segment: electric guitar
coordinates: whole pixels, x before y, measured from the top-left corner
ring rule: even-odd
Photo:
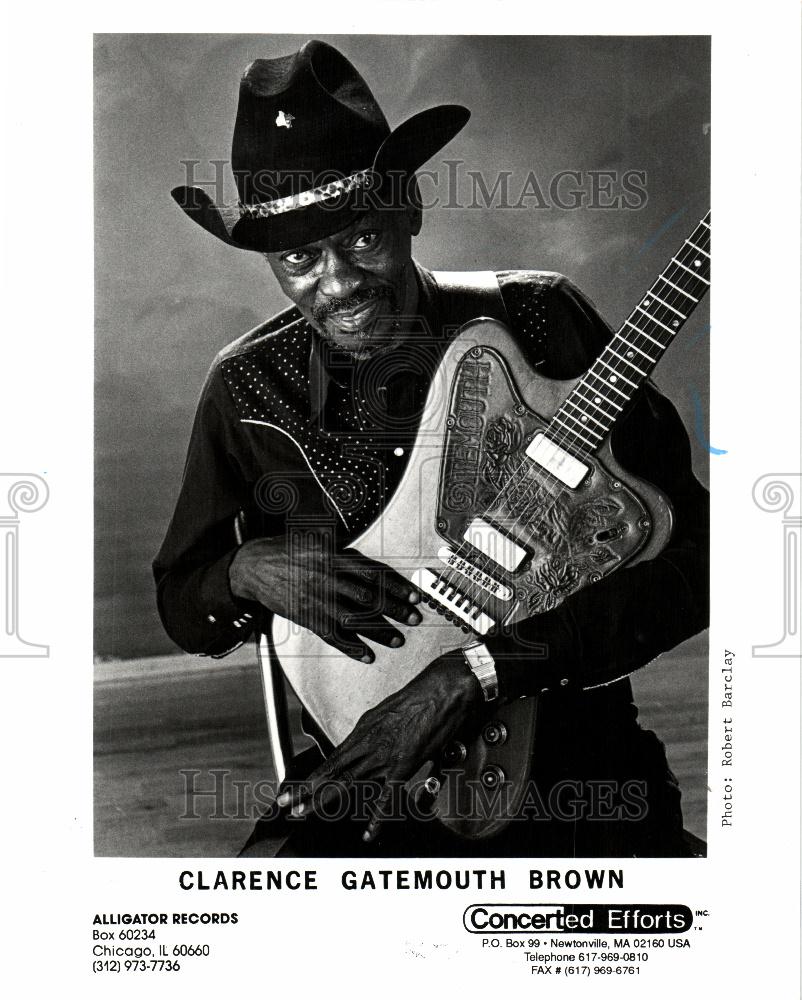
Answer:
[[[348,735],[361,715],[412,679],[440,655],[553,608],[580,590],[620,569],[654,557],[665,547],[673,528],[670,502],[651,485],[628,474],[617,462],[608,443],[614,425],[708,289],[710,277],[710,214],[694,229],[585,374],[572,381],[546,380],[529,367],[509,330],[500,322],[479,318],[464,325],[448,347],[432,381],[414,448],[402,479],[380,518],[351,545],[414,582],[423,596],[420,626],[400,626],[406,642],[400,651],[375,645],[375,662],[366,666],[339,653],[317,636],[279,617],[273,620],[271,643],[286,677],[324,735],[336,746]],[[443,779],[434,808],[439,820],[464,837],[492,836],[512,818],[528,778],[538,699],[528,697],[496,708],[481,730],[446,746],[436,768]]]

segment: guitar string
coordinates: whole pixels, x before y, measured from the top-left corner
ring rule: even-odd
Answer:
[[[643,331],[637,328],[636,336],[642,338],[641,345],[635,344],[631,335],[628,339],[622,337],[620,333],[612,337],[593,364],[588,370],[583,377],[578,380],[577,384],[558,409],[556,414],[565,413],[565,404],[572,400],[575,392],[581,387],[595,394],[599,399],[600,390],[595,390],[586,382],[589,375],[601,382],[604,378],[595,371],[601,360],[617,340],[621,341],[628,346],[641,347],[654,366],[661,358],[654,359],[644,350],[648,346],[645,342],[650,335],[658,331]],[[580,454],[586,453],[591,454],[599,448],[604,442],[604,435],[599,442],[588,451],[576,445],[573,439],[580,438],[580,434],[571,428],[562,429],[554,424],[552,417],[552,423],[548,427],[549,432],[548,439],[561,446],[566,443],[572,443],[574,452],[578,450]],[[534,464],[528,467],[523,461],[510,479],[491,504],[488,511],[501,499],[505,488],[514,494],[521,486],[521,481],[526,479],[533,471],[537,472],[538,467]],[[536,478],[534,482],[530,482],[530,486],[534,486],[534,490],[530,490],[523,496],[535,499],[539,503],[544,499],[555,496],[547,488],[545,494],[536,492],[548,484],[548,480],[538,479]],[[628,364],[624,359],[613,360],[601,362],[603,367],[609,367],[613,374],[624,376],[624,371],[619,367],[621,363]],[[531,505],[527,505],[519,515],[511,523],[518,527],[522,517],[531,512]],[[660,277],[653,283],[652,287],[656,286],[658,281],[670,270],[670,265],[664,269]],[[582,414],[587,414],[586,410],[575,402],[571,402]],[[669,303],[669,307],[679,301],[675,294]],[[671,339],[665,344],[659,343],[663,351],[671,344]],[[515,474],[523,469],[523,474],[516,482],[514,478]],[[642,297],[642,302],[647,302],[652,289]],[[613,416],[608,411],[600,410],[601,414],[609,418]],[[681,324],[670,332],[672,337],[679,331]],[[657,322],[654,317],[647,313],[647,320]],[[676,268],[670,271],[673,277],[677,277]],[[591,402],[585,397],[580,395],[581,400]],[[611,430],[612,424],[610,428],[605,429],[605,434]],[[635,309],[629,316],[634,317]],[[594,405],[598,407],[594,399]],[[689,310],[685,316],[689,315]],[[618,357],[613,354],[613,358]],[[609,399],[604,400],[609,403]],[[568,419],[577,419],[572,417]]]
[[[553,486],[537,466],[522,462],[517,472],[522,473],[517,476],[513,475],[505,486],[504,507],[500,497],[488,507],[487,511],[496,514],[495,520],[500,521],[521,544],[531,543],[540,533],[540,529],[557,504],[569,491],[561,484]],[[549,440],[560,446],[568,444],[581,455],[592,455],[604,444],[606,436],[612,429],[612,423],[594,448],[583,448],[577,443],[582,441],[579,435],[568,427],[563,432],[553,419],[544,432]],[[570,394],[556,412],[577,421],[566,409],[566,401],[581,414],[586,414],[585,408],[590,401],[583,395],[583,391],[599,393],[590,386],[587,372],[574,388],[578,398]],[[607,346],[619,346],[622,340],[628,346],[647,348],[647,338],[640,335],[645,331],[640,331],[634,336],[641,342],[637,345],[633,336],[626,339],[613,337]],[[482,612],[487,610],[492,596],[481,592],[472,600],[465,598]],[[613,359],[618,355],[613,354],[610,361],[605,360],[601,366],[624,377],[627,370]],[[480,553],[480,560],[473,558],[473,563],[493,576],[492,560]],[[447,579],[439,588],[441,592],[446,593],[458,583]],[[672,305],[679,302],[679,296],[665,296],[663,301]],[[589,375],[601,383],[603,378],[591,367]],[[465,545],[461,544],[457,550],[457,555],[465,557]],[[677,269],[667,269],[663,273],[675,278]],[[653,366],[659,360],[646,353],[647,358]],[[614,416],[601,408],[600,414],[608,418]],[[672,339],[681,327],[679,323],[672,334]],[[661,345],[661,351],[666,349],[672,341]],[[514,511],[514,516],[510,522],[509,510]],[[535,512],[539,513],[539,517],[529,518]],[[655,318],[646,314],[648,322]],[[648,302],[648,293],[642,301]],[[686,306],[686,318],[690,313]]]
[[[545,511],[545,517],[556,501],[566,495],[567,491],[562,485],[558,486],[556,494],[549,486],[549,481],[544,479],[535,465],[527,466],[527,462],[522,462],[516,472],[524,471],[523,476],[514,483],[513,475],[488,508],[488,512],[497,506],[502,494],[512,485],[517,490],[520,486],[521,480],[531,476],[532,471],[535,471],[534,482],[530,482],[531,488],[524,494],[524,498],[533,501],[525,505],[522,512],[518,513],[511,523],[517,528],[521,528],[521,522],[532,510],[535,503],[543,510],[545,501],[549,501]],[[575,391],[580,385],[599,396],[601,390],[593,390],[586,382],[587,376],[591,375],[600,382],[606,383],[602,376],[593,371],[598,367],[601,360],[618,339],[628,346],[640,346],[635,344],[631,335],[627,339],[620,332],[614,335],[588,370],[580,379],[574,389],[558,408],[557,413],[562,413],[566,402],[571,399]],[[612,430],[612,424],[596,446],[587,450],[577,446],[572,439],[579,437],[571,429],[563,431],[554,426],[554,418],[547,427],[547,438],[561,446],[571,442],[573,451],[579,451],[580,455],[586,454],[592,455],[603,445],[606,435]],[[700,224],[682,245],[675,256],[679,260],[688,247],[689,242],[696,245],[708,258],[707,249],[701,245],[709,239],[706,232],[707,226]],[[642,297],[641,302],[648,302],[649,298],[654,295],[652,291],[660,281],[669,275],[676,280],[680,280],[682,272],[671,260],[663,270],[646,294]],[[661,353],[657,359],[651,359],[653,367],[657,364],[662,356],[662,352],[671,344],[676,334],[689,316],[691,311],[685,305],[685,313],[678,309],[679,314],[684,317],[671,334],[671,339],[664,344],[660,341]],[[625,372],[618,366],[622,364],[629,365],[624,359],[611,360],[602,362],[602,366],[608,368],[615,374],[625,377]],[[671,295],[662,290],[658,300],[666,303],[669,307],[679,305],[681,293],[675,292]],[[527,530],[524,526],[523,530],[529,540],[543,521],[542,516],[540,521],[535,521]],[[636,334],[643,342],[648,339],[645,334],[651,335],[658,332],[654,330],[644,331],[635,326]],[[682,263],[687,265],[692,262],[693,258],[700,259],[697,251],[689,255]],[[656,322],[654,317],[646,312],[647,321]],[[630,314],[629,319],[634,319],[638,306]],[[700,266],[694,273],[699,276],[704,267]],[[610,417],[609,413],[601,411],[605,416]],[[482,606],[483,611],[487,606],[486,601]],[[634,387],[635,391],[640,387],[640,383]],[[577,406],[580,412],[585,412],[581,407]],[[628,401],[632,396],[624,396]],[[613,423],[617,417],[613,415]],[[645,342],[642,347],[645,352]],[[603,397],[609,403],[609,398]],[[617,354],[612,356],[617,359]],[[465,548],[461,544],[460,549]]]
[[[599,392],[592,390],[586,381],[589,375],[598,380],[602,381],[602,375],[594,373],[594,368],[600,366],[610,368],[615,375],[619,375],[626,380],[628,376],[626,368],[634,368],[636,373],[645,381],[650,376],[651,372],[642,373],[638,371],[638,366],[630,365],[626,358],[620,358],[613,352],[613,356],[617,361],[600,360],[613,349],[613,345],[620,346],[616,342],[621,343],[627,347],[633,347],[642,351],[650,361],[652,371],[662,358],[662,354],[671,344],[691,313],[686,306],[686,313],[679,313],[683,318],[679,320],[664,316],[659,319],[646,312],[646,321],[662,327],[669,334],[670,338],[665,344],[661,344],[661,354],[655,359],[645,350],[648,346],[648,337],[653,337],[658,331],[654,329],[645,331],[635,327],[637,332],[633,335],[623,336],[620,332],[614,335],[588,370],[578,381],[576,385],[557,410],[555,416],[565,413],[565,407],[569,402],[587,416],[587,412],[575,402],[570,402],[581,385],[593,391],[598,398]],[[641,303],[647,303],[656,295],[651,291],[671,268],[672,277],[677,277],[678,268],[670,263],[652,285],[650,289],[641,299]],[[571,428],[566,428],[559,437],[557,443],[561,444],[565,442],[572,443],[572,438],[578,438],[582,441],[582,436]],[[614,421],[610,425],[597,443],[589,447],[588,454],[594,454],[604,444],[606,436],[611,433]],[[701,244],[701,237],[698,231],[700,227],[688,238],[704,255],[708,252]],[[533,503],[525,505],[516,521],[524,520],[532,511]],[[537,492],[540,484],[535,484],[535,489],[528,495],[534,503],[540,503],[541,498]],[[675,292],[673,300],[669,302],[661,296],[657,300],[663,302],[667,302],[669,308],[677,304],[679,293]],[[631,312],[627,322],[633,319],[637,311],[641,308],[639,303]],[[665,329],[666,325],[663,321],[665,319],[676,325],[670,330]],[[691,254],[691,258],[700,259],[698,251]],[[701,276],[702,265],[696,271],[697,276]],[[618,367],[612,368],[613,364],[626,366],[622,369]],[[574,444],[574,450],[579,450],[582,455],[585,449],[577,449]],[[569,419],[576,420],[576,418],[566,414]],[[641,340],[640,344],[634,342],[636,338]],[[548,434],[549,439],[553,440],[553,434]],[[549,426],[549,430],[555,421],[552,417],[552,422]],[[638,383],[636,391],[642,383]],[[581,424],[585,428],[587,424]],[[587,445],[586,441],[582,442]],[[564,494],[563,490],[560,495]],[[630,375],[634,373],[630,371]]]
[[[487,509],[489,513],[497,504],[506,490],[514,495],[516,490],[520,489],[522,481],[530,480],[529,485],[524,487],[525,493],[518,500],[529,500],[529,503],[525,503],[522,511],[513,519],[512,524],[516,527],[521,527],[520,522],[532,511],[532,500],[542,507],[542,501],[551,499],[547,512],[552,507],[555,500],[565,495],[565,491],[562,487],[558,487],[559,493],[555,494],[549,487],[549,482],[538,473],[538,467],[533,464],[529,466],[523,461]],[[640,347],[653,366],[659,361],[661,356],[656,359],[652,358],[646,351],[648,336],[658,332],[653,330],[647,332],[635,327],[636,335],[641,341],[641,345],[635,344],[631,335],[627,338],[623,337],[620,332],[614,335],[588,370],[569,394],[558,409],[556,414],[565,413],[565,404],[572,400],[575,391],[581,386],[587,390],[594,393],[599,397],[600,390],[594,390],[587,382],[588,374],[600,382],[606,383],[601,375],[593,370],[598,367],[600,362],[602,366],[610,369],[613,373],[626,377],[620,366],[622,363],[630,367],[625,359],[620,359],[613,353],[611,360],[601,362],[607,352],[609,357],[609,349],[618,341],[622,341],[627,346]],[[548,439],[561,446],[566,443],[571,443],[574,450],[582,454],[593,454],[604,442],[603,436],[596,446],[587,451],[576,444],[574,439],[581,439],[579,434],[571,428],[562,429],[555,425],[552,417],[552,423],[548,425]],[[669,274],[676,279],[679,274],[679,270],[672,266],[670,262],[653,284],[648,292],[642,297],[641,301],[647,303],[652,290],[663,278]],[[677,292],[670,295],[661,288],[661,295],[658,301],[667,304],[669,308],[680,301]],[[664,350],[669,346],[682,324],[678,324],[674,330],[669,332],[672,339],[663,344],[659,342],[660,350]],[[698,227],[688,239],[695,243],[701,243],[702,238],[698,232]],[[615,415],[611,415],[608,411],[603,410],[594,402],[601,414],[609,419],[612,416],[614,421]],[[658,326],[660,321],[646,312],[646,319]],[[531,538],[538,525],[537,521],[528,531],[528,537]],[[571,404],[582,413],[586,414],[586,410],[575,402]],[[465,547],[462,543],[457,550],[457,555],[462,555]],[[688,241],[685,241],[678,252],[678,256],[685,250]],[[523,470],[523,475],[516,480],[514,475]],[[686,306],[686,314],[684,314],[683,323],[690,313]],[[635,319],[635,308],[630,314],[630,319]],[[580,395],[580,399],[586,402],[586,397]],[[605,402],[610,402],[609,398],[604,397]],[[487,567],[487,562],[483,559],[484,567]],[[612,426],[606,430],[605,434],[610,431]],[[569,419],[577,419],[569,415]],[[531,472],[535,472],[534,478]],[[689,257],[688,263],[692,262]],[[691,257],[699,255],[692,254]],[[667,319],[667,315],[662,316]]]
[[[560,485],[556,494],[549,486],[549,481],[542,478],[539,474],[532,476],[530,471],[538,469],[534,464],[526,469],[526,463],[522,462],[518,470],[524,469],[523,476],[519,478],[511,492],[515,495],[515,491],[520,489],[522,479],[525,483],[528,478],[530,488],[524,487],[525,491],[522,497],[518,497],[514,509],[516,514],[511,523],[516,530],[522,528],[529,541],[543,522],[543,517],[547,516],[556,501],[566,495],[566,490]],[[602,375],[593,369],[601,367],[608,368],[614,375],[618,375],[627,380],[627,368],[632,368],[624,358],[620,358],[614,353],[610,357],[610,351],[613,345],[620,346],[622,341],[624,345],[639,347],[645,351],[647,338],[644,334],[651,336],[658,331],[652,329],[645,331],[635,326],[636,336],[642,343],[636,344],[632,335],[625,337],[620,332],[614,335],[588,370],[579,380],[574,388],[557,410],[555,415],[565,414],[565,404],[573,399],[575,391],[582,386],[599,396],[600,391],[592,389],[587,380],[591,376],[606,385],[606,381]],[[568,451],[578,451],[580,455],[592,455],[603,445],[607,434],[611,431],[614,420],[595,446],[588,448],[586,439],[583,443],[587,447],[578,446],[575,439],[582,441],[581,436],[571,428],[562,429],[556,425],[553,417],[547,428],[547,438],[560,446],[567,444],[573,445]],[[648,292],[642,297],[641,302],[648,302],[653,295],[652,290],[664,276],[670,275],[676,279],[681,271],[670,262],[653,284]],[[664,344],[660,341],[661,353],[656,360],[647,354],[653,368],[662,356],[662,352],[672,343],[675,336],[690,313],[686,306],[686,312],[681,322],[677,321],[677,325],[673,331],[669,331],[671,339]],[[707,250],[701,245],[703,238],[699,231],[702,227],[698,225],[696,230],[683,244],[677,254],[678,260],[690,241],[694,244],[706,255]],[[543,510],[545,502],[549,502],[544,514],[539,521],[535,520],[528,529],[520,524],[532,513],[535,503]],[[669,307],[678,303],[678,293],[674,293],[670,301],[666,297]],[[647,312],[646,320],[659,326],[657,319]],[[636,318],[635,314],[641,303],[631,311],[628,321]],[[698,252],[688,255],[687,264],[694,257],[699,258]],[[587,412],[575,402],[572,402],[583,414]],[[497,505],[500,497],[493,501],[493,506]],[[651,373],[647,372],[642,378],[647,378]],[[524,501],[523,508],[519,506],[522,499]],[[696,273],[704,269],[700,266]],[[640,382],[635,388],[639,388]],[[508,507],[514,506],[508,503]],[[635,373],[630,371],[630,375]]]
[[[604,443],[621,411],[617,410],[610,397],[600,390],[595,390],[587,384],[588,377],[592,377],[608,388],[607,381],[594,370],[600,363],[615,375],[626,378],[626,371],[619,366],[624,365],[631,368],[626,360],[614,354],[607,360],[601,361],[617,341],[641,349],[650,358],[647,350],[650,336],[660,343],[658,359],[651,359],[652,370],[698,303],[693,301],[691,310],[682,300],[688,297],[685,290],[675,290],[675,286],[681,288],[681,283],[687,283],[684,268],[678,265],[675,260],[681,265],[691,264],[694,258],[699,259],[698,252],[690,253],[684,260],[682,255],[694,247],[688,245],[693,244],[709,258],[709,212],[683,243],[635,308],[630,313],[625,323],[613,336],[553,415],[562,414],[566,403],[573,398],[581,386],[615,410],[612,414],[593,401],[596,411],[610,422],[597,445],[586,450],[575,443],[575,439],[582,440],[577,432],[556,427],[553,416],[543,432],[550,441],[561,447],[570,443],[569,453],[578,451],[580,455],[594,455]],[[499,506],[506,494],[512,493],[530,478],[522,499],[529,501],[511,522],[515,529],[522,530],[530,541],[557,500],[565,496],[568,491],[557,479],[549,474],[549,478],[558,484],[556,491],[542,474],[539,466],[523,460],[484,512],[489,513]],[[634,319],[641,319],[635,315],[641,305],[657,295],[653,291],[661,280],[672,290],[661,289],[658,301],[665,312],[677,311],[683,318],[671,333],[671,339],[663,344],[655,330],[644,331],[634,325]],[[453,552],[455,556],[463,559],[492,576],[495,562],[480,552],[480,560],[467,558],[468,546],[466,540],[462,540]],[[532,512],[535,505],[543,511],[546,501],[548,505],[539,521],[530,524],[528,528],[520,523]],[[485,612],[493,596],[481,594],[469,603]],[[445,593],[452,589],[459,591],[459,587],[445,578],[438,589]],[[641,342],[636,344],[632,334],[624,336],[623,331],[629,322],[633,322],[634,334]],[[642,383],[638,382],[631,395],[622,394],[626,405]],[[647,312],[645,321],[661,326],[653,316]],[[705,269],[704,263],[692,273],[701,278],[700,272]],[[587,415],[586,410],[573,402],[580,412]],[[652,373],[647,371],[646,377],[641,376],[644,382]],[[660,321],[670,318],[661,314]],[[534,483],[530,480],[534,471],[535,477]],[[581,401],[586,402],[586,397],[580,396]]]

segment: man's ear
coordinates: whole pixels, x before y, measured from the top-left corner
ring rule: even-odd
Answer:
[[[419,205],[409,203],[406,207],[410,235],[414,237],[418,235],[422,227],[422,211]]]

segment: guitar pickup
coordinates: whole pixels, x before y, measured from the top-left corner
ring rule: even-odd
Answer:
[[[459,619],[480,635],[484,635],[494,627],[495,623],[492,618],[474,606],[468,598],[428,569],[416,570],[412,577],[413,584],[428,598],[435,601],[453,616]]]
[[[526,449],[526,455],[569,488],[575,488],[582,482],[590,468],[547,437],[542,433],[537,433]]]
[[[489,523],[480,518],[475,518],[469,523],[462,538],[488,558],[509,572],[514,572],[528,556],[527,551],[520,546],[511,538]]]

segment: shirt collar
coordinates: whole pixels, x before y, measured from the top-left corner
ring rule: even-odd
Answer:
[[[330,385],[334,382],[346,388],[352,384],[348,367],[348,356],[343,352],[332,352],[330,348],[324,346],[319,335],[309,323],[306,324],[310,332],[309,381],[310,422],[314,422],[320,415],[325,405]],[[413,259],[412,263],[418,288],[418,312],[432,334],[439,329],[439,306],[436,283],[430,272]]]

